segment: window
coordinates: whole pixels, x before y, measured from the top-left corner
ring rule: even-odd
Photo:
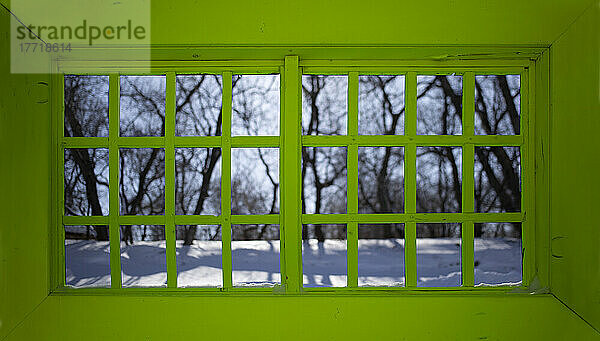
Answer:
[[[428,67],[383,66],[365,61],[358,65],[317,61],[298,61],[297,57],[286,57],[285,63],[269,62],[239,66],[213,66],[192,69],[174,64],[152,74],[109,73],[92,75],[65,72],[61,94],[63,106],[57,124],[60,143],[57,153],[59,201],[58,285],[60,289],[99,287],[122,288],[158,288],[162,290],[316,292],[334,290],[419,290],[423,288],[453,288],[457,290],[508,289],[528,282],[529,223],[525,218],[531,204],[528,105],[528,65],[474,64]]]

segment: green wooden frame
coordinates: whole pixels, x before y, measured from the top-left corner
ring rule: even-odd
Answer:
[[[57,73],[53,78],[53,156],[53,192],[55,196],[52,221],[56,228],[50,237],[51,285],[55,292],[74,294],[181,293],[215,294],[232,293],[249,294],[297,294],[342,293],[357,294],[460,291],[472,293],[526,291],[536,276],[535,195],[535,100],[535,62],[528,58],[514,59],[450,61],[354,60],[302,60],[297,56],[288,56],[283,60],[173,61],[153,62],[150,68],[142,62],[94,61],[63,61],[56,64]],[[400,146],[405,148],[405,174],[416,174],[416,146],[454,146],[462,148],[462,213],[416,213],[416,177],[405,176],[405,214],[358,214],[358,150],[359,146]],[[119,101],[109,100],[109,137],[63,137],[63,74],[78,74],[109,75],[109,99],[119,98],[119,75],[166,75],[165,137],[119,137]],[[280,149],[280,215],[231,215],[230,198],[231,151],[232,147],[274,147]],[[221,216],[182,216],[174,214],[174,151],[176,147],[222,147]],[[120,216],[118,193],[118,152],[122,147],[152,147],[165,149],[165,216]],[[523,273],[521,286],[474,287],[473,226],[474,222],[522,222],[523,254]],[[521,213],[473,213],[474,188],[474,150],[475,146],[518,146],[521,150]],[[281,240],[281,286],[258,288],[233,287],[231,275],[231,224],[249,224],[254,223],[279,224]],[[302,146],[343,146],[348,148],[347,161],[347,214],[301,214],[301,150]],[[231,137],[231,75],[236,74],[268,74],[279,73],[281,87],[280,136]],[[64,216],[63,175],[64,148],[107,148],[109,152],[109,216]],[[416,224],[421,222],[462,222],[462,286],[450,288],[416,288]],[[175,75],[195,73],[223,75],[223,136],[211,137],[175,137]],[[405,223],[405,287],[358,287],[358,223]],[[218,224],[222,226],[223,254],[223,288],[177,288],[175,248],[175,226],[182,224]],[[165,226],[167,257],[167,288],[121,288],[120,249],[119,228],[121,224],[152,224]],[[348,265],[347,288],[303,288],[302,277],[301,225],[315,223],[347,223],[347,257]],[[76,289],[65,286],[64,259],[64,225],[108,225],[110,237],[111,288],[86,288]],[[518,74],[521,78],[521,136],[474,135],[474,76],[483,74]],[[372,136],[358,135],[358,76],[379,74],[405,75],[405,136]],[[348,75],[348,134],[343,136],[302,136],[301,113],[301,78],[303,74]],[[463,120],[462,135],[452,136],[416,135],[416,76],[428,74],[459,74],[463,76]]]

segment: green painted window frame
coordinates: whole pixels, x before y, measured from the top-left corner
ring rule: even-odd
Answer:
[[[70,294],[79,293],[177,293],[186,292],[218,295],[223,293],[288,294],[346,293],[350,294],[432,292],[455,291],[477,293],[494,291],[505,292],[526,290],[536,276],[535,227],[535,108],[535,61],[529,58],[437,61],[433,60],[381,60],[373,59],[345,60],[301,59],[297,56],[287,56],[283,59],[211,61],[154,61],[149,69],[143,62],[71,61],[56,62],[53,80],[53,176],[52,228],[49,237],[51,245],[49,258],[51,265],[49,280],[54,292]],[[109,137],[64,137],[63,78],[65,74],[109,75],[109,99],[119,98],[119,75],[166,75],[165,137],[119,137],[119,101],[109,100]],[[280,168],[280,214],[266,215],[231,215],[230,198],[231,147],[279,147]],[[221,216],[181,216],[174,213],[174,147],[222,147]],[[122,147],[156,147],[165,149],[165,216],[120,216],[119,212],[117,159]],[[405,178],[405,213],[391,214],[358,214],[358,150],[359,146],[399,146],[405,148],[405,174],[415,174]],[[517,213],[475,213],[473,209],[474,191],[474,150],[475,146],[519,146],[521,154],[521,211]],[[474,287],[474,222],[522,222],[523,269],[521,286]],[[347,147],[347,214],[301,214],[301,149],[303,147],[338,146]],[[280,257],[281,285],[273,287],[233,287],[231,275],[231,224],[249,224],[254,223],[280,224]],[[416,146],[454,146],[462,148],[462,208],[471,208],[459,213],[416,213],[416,150]],[[109,216],[64,216],[64,148],[107,148],[109,152]],[[231,136],[231,76],[235,74],[269,74],[280,73],[280,136]],[[405,287],[358,287],[358,223],[405,223]],[[175,245],[175,226],[181,224],[218,224],[222,226],[223,254],[223,288],[177,288]],[[175,136],[175,80],[176,74],[219,74],[223,76],[223,136],[195,137]],[[416,224],[421,222],[432,223],[462,223],[462,287],[427,288],[416,286]],[[119,228],[121,224],[141,224],[164,225],[166,230],[167,288],[121,288]],[[347,286],[340,288],[303,288],[301,236],[302,224],[339,223],[347,224]],[[111,288],[72,288],[65,285],[64,256],[64,225],[109,225]],[[358,75],[405,75],[405,135],[369,136],[358,134]],[[348,105],[347,136],[302,136],[301,112],[302,108],[301,79],[305,75],[348,75]],[[521,135],[474,135],[475,75],[486,75],[519,74],[521,83]],[[463,118],[462,135],[416,135],[417,75],[430,75],[455,74],[463,76]]]

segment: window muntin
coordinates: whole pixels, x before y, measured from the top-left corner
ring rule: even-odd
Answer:
[[[375,135],[371,136],[363,136],[359,139],[352,138],[353,132],[351,127],[353,118],[351,117],[355,109],[353,108],[352,101],[356,101],[357,96],[352,96],[352,82],[353,75],[351,72],[348,76],[348,81],[349,85],[348,90],[349,94],[348,99],[349,102],[348,107],[348,116],[349,126],[346,131],[351,138],[344,141],[342,140],[347,136],[334,136],[336,139],[330,139],[325,143],[326,140],[319,140],[320,136],[310,137],[312,138],[303,137],[303,142],[308,142],[308,144],[304,143],[304,147],[344,147],[348,149],[347,158],[352,158],[353,151],[354,147],[350,141],[359,141],[358,145],[362,147],[383,147],[387,146],[396,147],[402,147],[408,155],[408,158],[411,158],[411,151],[412,147],[407,142],[412,140],[411,133],[406,134],[409,136],[400,137],[400,138],[392,143],[390,139],[387,139],[388,136]],[[420,218],[419,214],[403,213],[399,213],[399,215],[394,217],[390,215],[384,214],[381,218],[375,219],[378,224],[382,222],[376,220],[383,220],[383,222],[398,223],[400,221],[407,224],[409,228],[412,223],[410,220],[416,219],[415,223],[420,220],[432,218],[441,219],[444,221],[449,217],[458,222],[463,222],[465,219],[467,224],[478,219],[483,222],[490,221],[501,221],[499,218],[507,218],[502,220],[503,221],[509,220],[511,221],[522,220],[523,212],[513,213],[502,213],[502,216],[490,214],[484,216],[462,211],[462,213],[457,213],[439,214],[436,216],[431,216],[427,213],[422,213]],[[474,145],[485,147],[500,145],[503,146],[518,146],[523,147],[524,142],[521,136],[517,135],[518,136],[506,136],[505,140],[503,136],[499,139],[493,138],[487,138],[483,136],[480,140],[468,138],[469,141],[475,141]],[[417,145],[422,146],[418,142],[420,142],[425,146],[460,146],[464,149],[464,142],[460,139],[455,139],[456,136],[449,136],[448,142],[436,135],[431,135],[431,142],[428,141],[429,136],[419,138],[419,135],[414,139],[417,143]],[[359,215],[351,210],[349,210],[345,213],[339,214],[330,214],[333,221],[336,222],[349,222],[349,226],[353,225],[355,218],[357,222],[366,223],[372,222],[373,217],[370,217],[368,213]],[[349,237],[348,240],[348,253],[347,257],[348,269],[348,281],[347,286],[354,287],[352,270],[354,261],[350,258],[353,258],[353,253],[351,244],[354,238],[352,235],[352,230],[349,228],[347,233]],[[308,223],[318,222],[322,224],[327,223],[327,219],[323,220],[323,217],[308,214],[303,216],[303,222]],[[351,192],[352,183],[354,180],[352,174],[347,174],[348,186],[348,192]],[[406,104],[409,111],[416,106],[415,103],[409,103],[412,101],[409,97]],[[151,137],[146,141],[150,141],[150,147],[160,147],[160,145],[156,143],[157,139],[153,141]],[[411,260],[410,256],[406,260],[406,266],[411,268],[411,262],[416,262],[414,255]],[[136,143],[132,143],[123,138],[123,142],[127,142],[131,144],[123,146],[125,147],[137,147]],[[378,72],[369,75],[394,75],[394,73]],[[406,127],[407,131],[414,123],[409,118]],[[269,144],[264,140],[256,144],[262,147]],[[269,217],[266,222],[276,223],[280,219],[273,219]],[[238,222],[253,222],[255,218],[251,217],[247,220],[241,220]],[[407,288],[413,288],[410,284],[411,280],[407,277]],[[411,187],[411,180],[408,179],[405,189]],[[348,207],[352,202],[351,195],[348,193]],[[408,240],[416,238],[410,236],[411,232],[407,229]],[[407,252],[411,250],[411,248],[416,251],[410,244],[406,246]],[[194,143],[189,145],[190,148],[198,146]],[[406,275],[408,277],[412,277],[409,270]],[[411,168],[411,165],[405,165],[404,168]],[[468,281],[464,286],[467,288],[469,287]],[[463,154],[462,159],[468,158],[468,154],[466,158]],[[283,254],[286,252],[282,252],[282,260],[285,255]],[[461,253],[465,254],[464,247]],[[410,200],[404,199],[405,203]],[[182,145],[182,147],[189,147],[186,145]],[[464,261],[462,267],[466,266]],[[403,74],[407,78],[408,78],[406,73]],[[410,79],[407,79],[407,83],[409,83]],[[406,207],[410,209],[410,204]],[[357,214],[357,218],[352,217]],[[350,173],[350,167],[347,172]],[[282,270],[285,275],[285,269]],[[275,141],[273,138],[270,142]],[[154,220],[155,223],[160,221]],[[315,74],[319,74],[319,72],[315,72]],[[286,182],[283,178],[282,182]],[[470,252],[466,252],[467,256]],[[224,263],[224,267],[228,266]],[[404,214],[404,217],[399,216]],[[350,161],[348,165],[352,164]],[[367,71],[365,74],[369,74]],[[411,76],[410,72],[408,76]],[[79,145],[81,142],[77,142]],[[524,97],[526,98],[526,93]],[[339,137],[339,140],[336,140]]]
[[[474,281],[473,244],[477,244],[481,253],[482,226],[500,221],[505,217],[511,221],[510,225],[520,225],[523,220],[520,155],[525,147],[525,141],[521,135],[485,137],[475,134],[475,100],[488,99],[475,90],[490,87],[482,82],[506,78],[512,81],[509,101],[520,106],[520,91],[515,88],[528,86],[519,82],[522,76],[468,71],[432,74],[413,72],[398,74],[404,81],[402,90],[390,89],[391,94],[403,93],[404,108],[397,110],[396,122],[404,122],[403,130],[378,128],[389,124],[392,110],[379,110],[380,120],[373,115],[370,121],[361,120],[363,107],[376,107],[378,98],[388,98],[388,109],[394,106],[384,86],[379,88],[380,96],[370,96],[375,105],[360,103],[368,98],[362,90],[379,78],[390,79],[394,73],[370,71],[363,72],[348,72],[348,137],[302,136],[303,149],[335,147],[347,149],[347,210],[331,214],[315,214],[307,210],[303,215],[303,223],[347,223],[347,287],[354,288],[365,284],[365,277],[360,278],[361,257],[359,248],[367,234],[358,232],[356,227],[368,224],[405,224],[402,237],[392,235],[388,230],[381,239],[392,239],[398,244],[403,243],[402,251],[396,252],[393,263],[404,265],[403,278],[391,285],[410,288],[427,287],[470,287],[484,283]],[[380,169],[385,162],[372,160],[356,162],[357,152],[369,147],[378,150],[403,149],[402,160],[398,157],[389,171]],[[522,255],[521,247],[513,243],[508,251],[511,259],[505,261],[512,275],[521,273],[521,267],[512,260],[514,253]],[[372,171],[378,171],[381,185],[377,186],[377,177],[362,177],[360,169],[370,165]],[[490,196],[487,210],[476,209],[482,206],[480,191]],[[401,200],[394,212],[383,213],[381,208]],[[305,74],[318,75],[327,68],[305,68]],[[496,177],[488,179],[485,173],[474,174],[484,166]],[[385,188],[378,194],[364,195],[365,189],[378,188]],[[504,281],[493,279],[493,284],[520,284],[519,280]],[[521,233],[509,228],[512,239],[521,239]],[[371,283],[390,279],[380,274],[378,278],[370,278]],[[357,122],[372,122],[372,127],[357,126]],[[510,105],[496,106],[491,110],[505,110]],[[370,197],[370,212],[362,207]],[[361,131],[378,131],[378,134],[362,135]],[[503,161],[489,156],[494,150]],[[492,113],[492,117],[505,117],[499,113]],[[380,257],[385,257],[387,252],[380,250]],[[315,116],[303,111],[303,117]],[[402,183],[402,190],[391,190],[396,188]],[[358,200],[352,198],[358,192]],[[392,169],[401,167],[402,171]]]
[[[69,75],[65,77],[65,107],[73,108],[72,119],[65,122],[65,135],[62,140],[65,156],[63,183],[65,210],[62,223],[69,225],[68,214],[78,215],[78,223],[91,232],[77,237],[108,244],[110,262],[109,283],[112,288],[192,287],[208,290],[218,290],[249,286],[272,286],[281,282],[279,259],[279,129],[279,74],[263,74],[180,74],[85,76]],[[276,263],[268,268],[268,275],[261,277],[265,269],[253,269],[248,275],[236,276],[248,269],[236,269],[239,264],[247,264],[246,254],[236,245],[246,243],[247,234],[239,235],[233,227],[251,223],[270,233],[252,237],[257,250],[266,242],[271,249],[276,248]],[[76,119],[89,117],[90,106],[101,114],[103,108],[95,102],[108,103],[108,138],[101,136],[74,138],[68,129]],[[232,193],[232,182],[245,184],[248,193],[270,196],[266,207],[244,211],[230,199],[239,200],[242,193]],[[90,259],[82,257],[74,261],[72,243],[67,243],[62,252],[69,256],[65,264],[72,268],[89,266]],[[109,80],[108,97],[104,102],[90,100],[91,92],[105,78]],[[258,125],[255,116],[269,119],[272,125],[262,124],[268,131],[254,130]],[[81,76],[87,86],[83,95],[72,89]],[[93,286],[74,278],[69,277],[68,285],[78,287]],[[87,194],[86,181],[102,190]],[[246,120],[244,124],[232,127],[233,116]],[[232,132],[247,129],[247,136],[232,136]],[[263,161],[264,168],[250,166],[257,160]],[[263,92],[255,92],[257,85],[265,85]],[[92,210],[91,205],[97,202],[100,210]],[[195,264],[200,274],[190,271]]]

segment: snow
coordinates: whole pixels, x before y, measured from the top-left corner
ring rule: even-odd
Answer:
[[[272,286],[281,282],[279,241],[232,241],[233,286]],[[359,244],[359,286],[404,286],[404,239],[360,239]],[[460,286],[461,280],[460,238],[418,238],[417,243],[417,274],[419,287],[451,287]],[[521,280],[521,247],[519,239],[475,239],[475,285],[519,284]],[[327,239],[323,244],[313,240],[303,241],[303,279],[305,287],[342,287],[346,285],[347,262],[346,251],[346,241]],[[110,287],[109,242],[66,240],[66,284],[75,287]],[[177,241],[177,258],[178,286],[183,287],[222,287],[221,241],[196,241],[190,246],[183,246],[181,241]],[[166,283],[166,256],[165,241],[145,241],[129,245],[121,244],[122,281],[124,287],[164,287]]]

